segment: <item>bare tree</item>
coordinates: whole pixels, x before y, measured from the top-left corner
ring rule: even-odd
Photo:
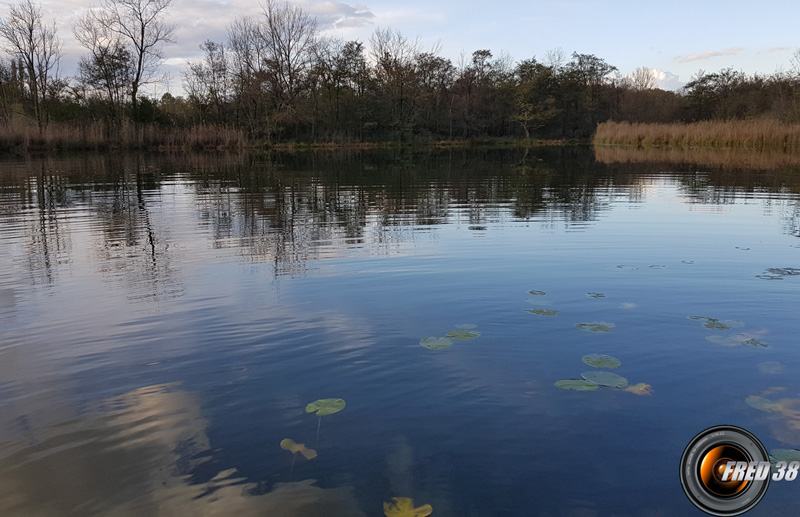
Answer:
[[[223,121],[223,108],[229,97],[231,83],[229,69],[229,64],[224,45],[207,39],[200,47],[204,52],[205,56],[203,61],[188,63],[188,69],[184,74],[184,86],[189,96],[190,101],[198,105],[202,122],[208,106],[213,105],[216,111],[218,121]]]
[[[129,93],[135,116],[138,106],[138,95],[140,87],[155,80],[157,70],[163,59],[162,44],[174,41],[172,37],[176,26],[163,20],[173,0],[100,0],[99,8],[90,12],[88,16],[105,31],[117,38],[127,48],[132,60]]]
[[[31,98],[40,133],[41,135],[49,120],[46,102],[56,94],[54,86],[58,81],[58,67],[61,57],[61,42],[56,34],[55,22],[51,25],[45,25],[40,6],[35,4],[30,0],[24,0],[23,2],[10,6],[9,18],[0,20],[0,34],[6,41],[6,49],[15,58],[19,59],[26,75],[28,92]]]
[[[656,87],[655,74],[653,70],[645,67],[638,67],[630,77],[632,86],[635,90],[650,90]]]
[[[122,117],[122,108],[129,93],[133,79],[133,61],[131,53],[120,39],[118,34],[113,33],[105,26],[99,22],[93,13],[89,11],[78,19],[73,28],[73,33],[78,42],[88,50],[89,54],[80,58],[78,68],[82,83],[106,101],[110,108],[110,117],[119,127]]]
[[[301,8],[285,2],[279,3],[274,0],[269,0],[263,7],[263,22],[260,27],[260,32],[268,52],[268,67],[272,73],[273,81],[273,89],[279,109],[293,109],[295,99],[303,88],[314,58],[314,46],[317,35],[317,21]]]

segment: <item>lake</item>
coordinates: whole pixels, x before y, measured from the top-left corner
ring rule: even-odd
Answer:
[[[0,169],[0,515],[215,515],[338,516],[380,515],[393,497],[413,498],[413,506],[431,505],[434,516],[645,516],[700,515],[682,491],[678,473],[681,454],[694,435],[713,425],[738,425],[754,433],[768,449],[800,449],[800,173],[797,168],[597,159],[590,148],[543,148],[258,155],[92,155],[3,158]],[[751,515],[773,515],[798,506],[796,486],[775,482]],[[619,361],[593,366],[590,354],[610,355]],[[612,382],[557,382],[599,375]]]

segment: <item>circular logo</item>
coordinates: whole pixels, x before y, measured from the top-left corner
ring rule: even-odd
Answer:
[[[769,486],[770,478],[768,465],[769,459],[766,449],[753,434],[741,428],[732,426],[716,426],[703,431],[693,438],[683,452],[680,467],[680,477],[682,486],[686,494],[695,506],[709,514],[717,516],[732,516],[739,515],[753,508],[761,499]]]

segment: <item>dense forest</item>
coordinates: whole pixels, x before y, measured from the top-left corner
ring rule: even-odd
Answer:
[[[172,0],[102,0],[68,28],[46,21],[38,4],[25,0],[9,7],[8,16],[0,20],[0,38],[5,52],[0,60],[0,140],[8,145],[79,141],[90,147],[120,144],[212,146],[298,142],[416,142],[512,138],[573,140],[590,138],[601,121],[656,123],[766,119],[791,123],[800,122],[800,66],[790,66],[791,72],[752,76],[729,68],[711,73],[700,71],[678,92],[657,89],[653,72],[643,66],[628,76],[597,55],[559,50],[514,62],[510,57],[481,48],[455,63],[391,28],[377,28],[368,41],[345,41],[323,36],[315,19],[298,6],[269,0],[257,16],[239,16],[229,25],[227,41],[202,41],[203,58],[188,64],[182,78],[184,96],[148,97],[146,86],[163,79],[158,66],[165,60],[164,45],[172,41],[175,27],[167,22]],[[59,64],[63,56],[60,31],[69,30],[85,50],[74,77],[59,76]]]

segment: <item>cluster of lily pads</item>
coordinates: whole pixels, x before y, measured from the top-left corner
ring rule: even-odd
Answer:
[[[460,324],[455,326],[456,330],[450,331],[443,337],[427,337],[420,340],[420,345],[426,348],[434,350],[447,348],[453,345],[453,341],[458,340],[469,340],[479,338],[481,333],[474,330],[477,326],[473,324]]]
[[[614,323],[600,321],[602,322],[597,322],[581,323],[575,324],[575,328],[589,332],[609,332],[611,328],[615,327]],[[540,316],[554,316],[559,313],[557,310],[544,308],[536,308],[532,309],[526,309],[527,312]],[[588,292],[587,296],[594,299],[599,299],[606,298],[605,293],[595,292]],[[535,296],[545,296],[547,292],[539,290],[531,290],[528,294]],[[623,304],[623,308],[631,308],[631,306],[635,306],[635,304]]]
[[[789,276],[796,276],[800,275],[800,268],[787,267],[785,268],[767,268],[763,273],[755,276],[758,278],[769,280],[783,280],[784,277]]]
[[[403,497],[393,497],[391,503],[383,502],[384,514],[388,517],[426,517],[432,514],[432,507],[428,504],[415,508],[412,499]],[[317,429],[317,443],[318,441],[322,416],[338,413],[345,408],[346,402],[340,398],[325,398],[308,403],[305,409],[306,413],[314,413],[319,417]],[[317,450],[306,447],[304,443],[296,443],[293,439],[285,438],[279,443],[282,449],[292,452],[292,469],[298,452],[308,460],[315,459],[318,455]]]
[[[756,347],[768,347],[768,344],[758,340],[755,334],[747,333],[740,333],[732,336],[715,335],[707,336],[705,339],[713,343],[725,346],[739,346],[744,344]],[[746,324],[738,320],[721,320],[705,316],[692,315],[687,317],[692,320],[702,321],[705,328],[724,331],[742,327]]]
[[[621,389],[639,395],[651,395],[651,385],[641,383],[629,386],[628,379],[607,370],[618,368],[621,364],[620,360],[609,355],[601,354],[590,354],[582,357],[583,362],[588,365],[602,370],[594,370],[583,372],[580,379],[566,379],[557,381],[553,384],[558,388],[579,391],[596,391],[603,388]]]

